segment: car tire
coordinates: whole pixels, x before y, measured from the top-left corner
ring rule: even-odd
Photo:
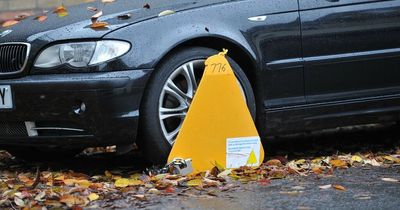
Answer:
[[[187,69],[194,69],[195,81],[200,79],[204,70],[204,62],[208,57],[219,53],[216,50],[202,47],[192,47],[190,48],[180,49],[171,55],[166,57],[155,70],[146,88],[143,98],[140,111],[139,136],[137,140],[137,144],[149,162],[156,164],[165,164],[173,144],[168,138],[171,136],[166,132],[166,120],[170,120],[169,118],[164,121],[160,120],[165,115],[161,115],[160,109],[163,109],[164,104],[172,103],[170,99],[163,99],[171,96],[165,94],[167,82],[171,79],[178,86],[176,79],[179,75],[172,78],[178,70],[184,72],[184,65],[188,65]],[[255,115],[256,107],[254,94],[250,82],[241,68],[234,60],[228,57],[231,66],[240,84],[253,119],[255,119]],[[187,80],[186,89],[189,93],[189,82]],[[172,119],[172,116],[170,121],[174,120],[179,121],[184,119]],[[185,74],[181,79],[187,78]],[[179,85],[183,89],[184,85]],[[193,96],[195,91],[194,89]]]

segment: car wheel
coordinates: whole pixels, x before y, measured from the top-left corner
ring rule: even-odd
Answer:
[[[137,142],[139,147],[143,152],[148,160],[156,164],[164,164],[174,143],[190,105],[205,68],[205,60],[210,56],[217,54],[219,52],[212,49],[200,47],[195,47],[180,50],[165,59],[158,67],[153,74],[151,78],[144,94],[140,112],[140,124],[139,122],[140,134]],[[230,58],[228,58],[231,66],[234,71],[253,118],[255,120],[255,100],[252,88],[250,83],[244,72],[236,62]]]

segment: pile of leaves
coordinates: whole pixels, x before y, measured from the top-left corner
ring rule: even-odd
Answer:
[[[400,149],[394,154],[386,154],[376,155],[371,153],[363,154],[353,154],[336,155],[311,159],[288,160],[284,157],[277,157],[269,160],[257,168],[243,167],[236,169],[225,169],[218,165],[209,171],[184,176],[168,173],[157,173],[157,170],[150,170],[140,173],[125,173],[105,171],[104,174],[92,176],[72,171],[61,171],[57,172],[47,171],[38,171],[23,172],[8,170],[2,171],[0,175],[0,207],[32,209],[53,208],[67,208],[79,209],[83,207],[90,208],[104,208],[115,207],[115,200],[125,199],[133,203],[145,203],[153,197],[162,196],[205,196],[209,197],[218,196],[219,192],[233,190],[247,183],[257,183],[261,186],[268,186],[272,180],[293,176],[311,176],[326,177],[333,176],[336,170],[346,169],[350,167],[361,167],[365,166],[376,167],[391,167],[395,165],[400,165]],[[318,186],[323,189],[347,190],[344,186],[333,183],[330,185]],[[399,183],[399,180],[389,178],[382,178],[383,181],[395,182]]]

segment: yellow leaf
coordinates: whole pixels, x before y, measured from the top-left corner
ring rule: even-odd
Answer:
[[[58,7],[52,12],[55,13],[60,17],[64,17],[68,15],[68,13],[67,9],[63,6],[60,6]]]
[[[136,173],[132,175],[129,177],[132,179],[138,179],[143,175],[139,173]]]
[[[357,162],[361,163],[363,160],[360,156],[356,155],[353,155],[351,159],[353,162]]]
[[[187,186],[191,187],[195,187],[203,185],[202,184],[202,180],[200,179],[195,179],[191,180],[187,182]]]
[[[77,182],[76,182],[80,187],[85,188],[89,188],[89,187],[92,183],[90,181],[86,180],[77,180]]]
[[[299,165],[302,164],[306,163],[306,160],[305,159],[302,159],[295,161],[295,164]]]
[[[119,178],[121,179],[117,179],[115,182],[115,187],[123,188],[129,186],[130,180],[125,178]]]
[[[159,17],[162,16],[173,14],[176,12],[172,10],[164,10],[166,11],[161,11],[163,12],[159,13],[158,17],[159,15]]]
[[[94,201],[99,199],[99,195],[95,193],[91,193],[88,197],[90,201]]]
[[[390,156],[383,156],[384,159],[392,162],[399,163],[400,163],[400,159],[398,158],[397,158]]]
[[[345,161],[338,159],[334,160],[331,160],[330,163],[332,166],[339,168],[347,167],[347,163]]]
[[[142,185],[145,183],[143,181],[135,179],[129,179],[129,181],[128,185],[131,186],[135,186]]]
[[[332,185],[333,188],[337,190],[346,191],[346,188],[340,185]]]
[[[65,178],[65,176],[63,175],[62,175],[55,177],[54,180],[59,181],[63,181]]]

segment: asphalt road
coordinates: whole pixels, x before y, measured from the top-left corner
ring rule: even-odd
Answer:
[[[385,182],[380,179],[383,177],[387,177],[400,179],[400,167],[384,168],[377,168],[353,168],[335,173],[334,177],[319,179],[315,176],[297,177],[279,180],[273,180],[271,184],[267,186],[261,186],[257,184],[249,184],[228,192],[222,193],[216,197],[204,196],[191,197],[189,196],[182,196],[178,198],[161,198],[160,203],[148,206],[147,209],[364,209],[399,209],[400,203],[400,183]],[[320,189],[319,186],[328,185],[330,184],[339,184],[345,187],[347,191],[340,191],[332,188],[328,189]]]

